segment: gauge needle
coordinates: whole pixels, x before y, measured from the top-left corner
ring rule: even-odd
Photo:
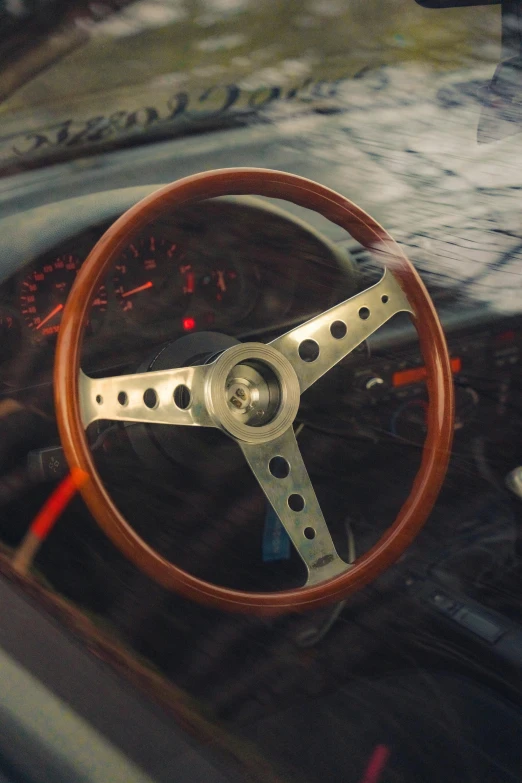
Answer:
[[[190,294],[194,293],[194,284],[195,278],[190,265],[186,265],[180,266],[179,270],[182,276],[184,282],[183,289],[183,294]]]
[[[129,291],[121,293],[122,298],[124,298],[150,288],[154,286],[153,285],[152,281],[149,281],[144,284]]]
[[[63,304],[59,304],[36,326],[36,330],[40,329],[50,320],[58,313],[63,309]]]
[[[226,286],[224,275],[224,271],[218,270],[217,271],[218,279],[217,286],[222,292],[226,292],[227,289]]]

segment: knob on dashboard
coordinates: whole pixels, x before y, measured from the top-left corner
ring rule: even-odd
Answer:
[[[382,388],[385,384],[384,379],[379,376],[374,375],[370,375],[370,376],[364,379],[364,388],[369,391],[370,390],[378,390]]]

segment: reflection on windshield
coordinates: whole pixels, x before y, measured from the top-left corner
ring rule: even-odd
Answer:
[[[78,150],[153,136],[159,138],[239,121],[271,120],[312,110],[321,112],[344,111],[352,109],[353,79],[375,71],[373,90],[364,99],[371,102],[381,77],[378,70],[399,63],[417,64],[420,70],[414,78],[419,90],[428,69],[438,73],[479,68],[474,78],[487,78],[492,64],[498,63],[499,13],[493,8],[481,8],[471,15],[463,8],[429,16],[411,0],[401,0],[394,15],[380,13],[379,2],[342,2],[278,3],[272,0],[205,3],[157,0],[142,0],[98,18],[77,13],[63,21],[47,40],[4,65],[0,87],[5,99],[0,109],[4,127],[0,141],[0,165],[6,166],[54,156],[78,154]]]
[[[429,10],[411,0],[110,0],[57,4],[50,25],[33,36],[35,20],[19,19],[0,42],[0,197],[2,205],[0,240],[0,583],[56,624],[37,642],[32,622],[21,650],[98,730],[159,781],[182,775],[173,738],[181,726],[195,731],[195,755],[185,760],[188,780],[208,779],[191,773],[194,758],[208,742],[241,763],[252,783],[516,783],[522,766],[522,504],[522,230],[520,149],[519,54],[507,45],[499,6]],[[162,184],[224,166],[283,170],[322,183],[352,201],[384,226],[411,260],[436,309],[449,350],[447,383],[435,384],[430,354],[439,336],[419,339],[431,313],[389,301],[405,293],[391,263],[384,278],[382,245],[359,241],[341,228],[338,195],[327,193],[335,224],[297,204],[246,196],[165,205],[118,237],[106,269],[100,272],[82,343],[78,414],[92,459],[90,487],[96,478],[128,526],[129,549],[72,477],[57,419],[72,398],[60,386],[73,366],[71,346],[55,374],[56,344],[81,317],[69,308],[96,252],[107,252],[109,227]],[[330,601],[297,613],[287,597],[281,615],[252,609],[259,596],[293,590],[302,597],[310,563],[355,571],[363,558],[388,546],[399,513],[411,520],[411,494],[423,490],[435,503],[422,531],[401,527],[394,561],[349,592],[328,579],[320,586]],[[225,591],[244,591],[238,606],[209,605],[206,590],[188,596],[162,579],[166,562]],[[161,711],[162,738],[117,701],[111,713],[112,688],[100,688],[103,672]],[[95,674],[82,665],[70,672],[57,637],[66,627],[78,656],[95,657]],[[261,427],[286,413],[289,400],[300,404],[284,433],[264,442]],[[454,391],[456,416],[437,414],[433,392],[443,387],[447,402]],[[441,492],[415,477],[428,459],[443,482]],[[424,445],[432,427],[453,433],[453,445]],[[0,641],[24,630],[22,613],[13,623],[0,622]],[[227,367],[210,404],[210,367]],[[280,346],[280,374],[262,359]],[[135,554],[138,548],[158,558],[148,570]],[[0,777],[5,745],[0,697]],[[310,185],[293,180],[298,202]],[[260,433],[261,453],[248,448]]]

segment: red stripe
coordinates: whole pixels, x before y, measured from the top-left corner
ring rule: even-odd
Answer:
[[[88,478],[88,474],[78,468],[73,468],[70,473],[66,477],[53,492],[47,500],[42,508],[33,521],[30,528],[30,532],[41,541],[45,539],[54,526],[57,520],[78,490],[85,484]]]

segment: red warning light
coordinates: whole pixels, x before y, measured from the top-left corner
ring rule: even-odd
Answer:
[[[183,319],[182,324],[184,331],[190,331],[194,330],[196,326],[196,322],[194,318],[190,317],[187,317]]]

